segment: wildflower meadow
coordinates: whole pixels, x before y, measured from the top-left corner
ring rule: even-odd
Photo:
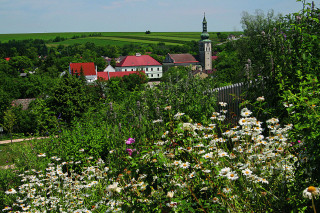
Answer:
[[[7,205],[3,207],[1,211],[8,212],[267,212],[272,209],[279,208],[288,196],[288,191],[294,183],[294,169],[298,159],[292,152],[292,144],[288,137],[289,131],[293,128],[292,124],[281,125],[278,118],[271,118],[263,122],[257,120],[249,109],[245,108],[241,109],[241,117],[237,124],[230,126],[225,126],[226,103],[219,103],[220,111],[214,111],[207,124],[195,123],[184,113],[180,112],[174,113],[170,106],[165,108],[170,118],[167,123],[154,119],[154,125],[167,127],[157,138],[144,145],[138,142],[133,135],[125,140],[118,142],[123,150],[108,150],[108,155],[105,159],[88,157],[78,161],[72,160],[66,161],[58,156],[52,156],[48,153],[39,153],[36,157],[37,161],[46,163],[45,170],[29,169],[18,174],[21,181],[16,187],[5,189]],[[308,187],[302,195],[313,200],[318,194],[318,187]],[[90,151],[83,147],[76,151],[80,155]],[[82,166],[85,161],[87,166]]]

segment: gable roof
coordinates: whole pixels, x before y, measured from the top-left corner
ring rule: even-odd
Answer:
[[[110,73],[106,72],[98,72],[97,75],[98,78],[103,78],[105,80],[109,80],[109,76],[111,80],[112,77],[121,77],[132,74],[139,74],[139,71],[126,71],[127,72],[108,72]],[[145,71],[140,71],[141,72],[145,73]]]
[[[190,54],[169,54],[168,52],[169,57],[173,60],[174,63],[195,63],[199,62],[195,59],[195,57]]]
[[[161,64],[153,58],[151,56],[147,55],[143,55],[139,56],[126,56],[118,65],[117,63],[117,67],[128,67],[145,66],[161,66]]]
[[[81,71],[81,66],[83,71],[83,72],[85,76],[94,75],[96,75],[96,71],[95,66],[93,62],[88,62],[86,63],[70,63],[69,70],[70,73],[72,74],[76,73],[76,71],[79,75]],[[72,72],[73,70],[73,73]]]

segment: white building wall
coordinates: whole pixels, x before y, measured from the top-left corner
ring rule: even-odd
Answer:
[[[116,72],[119,71],[125,72],[128,71],[145,71],[147,77],[150,78],[161,78],[162,76],[163,71],[162,70],[162,66],[160,65],[158,66],[148,66],[130,67],[117,67],[115,68]]]
[[[90,76],[85,76],[86,79],[88,83],[92,82],[97,80],[97,75],[88,75]]]

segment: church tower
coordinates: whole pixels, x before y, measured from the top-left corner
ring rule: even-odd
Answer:
[[[199,57],[201,65],[203,70],[212,70],[212,49],[211,40],[209,40],[209,35],[207,31],[207,22],[204,14],[203,22],[202,23],[203,27],[203,31],[201,35],[201,39],[199,42]]]

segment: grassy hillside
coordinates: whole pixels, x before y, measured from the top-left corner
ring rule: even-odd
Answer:
[[[153,32],[150,34],[146,34],[143,32],[103,32],[99,33],[87,32],[81,32],[73,33],[43,33],[21,34],[0,34],[0,41],[3,43],[7,42],[11,40],[41,39],[46,41],[49,46],[67,45],[71,45],[77,43],[83,44],[87,42],[92,42],[98,45],[106,45],[110,44],[117,45],[123,45],[132,43],[149,44],[157,43],[161,42],[167,45],[182,45],[187,42],[192,41],[199,41],[201,32]],[[214,44],[218,42],[217,38],[216,33],[212,32],[210,34],[210,38]],[[223,34],[241,34],[241,32],[223,32]],[[63,39],[60,41],[53,41],[58,37]]]

